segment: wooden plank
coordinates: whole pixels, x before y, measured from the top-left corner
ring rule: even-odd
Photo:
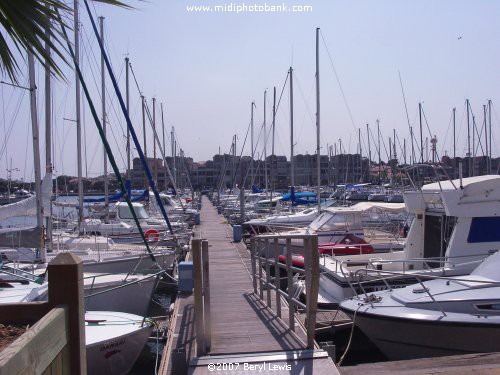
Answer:
[[[66,314],[66,308],[54,308],[25,333],[12,343],[0,353],[0,375],[21,374],[39,374],[43,372],[59,354],[68,342],[68,330]]]
[[[27,324],[29,323],[33,324],[41,318],[50,311],[50,305],[46,302],[23,302],[25,303],[2,304],[0,311],[0,321],[4,324],[14,324],[18,323],[23,324]]]

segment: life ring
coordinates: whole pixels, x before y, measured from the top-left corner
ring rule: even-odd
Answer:
[[[148,242],[149,242],[153,241],[158,242],[160,237],[159,232],[155,229],[148,229],[144,234],[144,236]]]

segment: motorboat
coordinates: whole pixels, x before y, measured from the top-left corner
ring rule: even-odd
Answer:
[[[500,334],[500,253],[497,252],[484,260],[470,275],[448,278],[441,277],[431,280],[419,282],[405,287],[370,293],[361,294],[340,303],[340,309],[348,314],[359,329],[391,360],[397,360],[471,353],[500,352],[500,342],[498,338]]]
[[[427,275],[452,276],[467,275],[475,268],[476,262],[500,249],[500,219],[497,215],[500,209],[500,176],[481,176],[445,181],[424,185],[421,190],[405,193],[406,210],[415,217],[408,231],[404,249],[385,253],[339,256],[323,256],[320,260],[320,288],[318,302],[322,307],[336,308],[341,301],[363,291],[371,292],[387,288],[383,271],[401,272],[405,274],[398,277],[398,285],[403,286],[413,281],[412,273],[423,273]],[[303,282],[299,281],[296,288],[302,288]]]

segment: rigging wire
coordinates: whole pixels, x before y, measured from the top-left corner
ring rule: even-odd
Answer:
[[[338,85],[345,105],[349,115],[350,121],[351,119],[351,124],[355,132],[357,132],[357,130],[353,116],[352,112],[349,105],[343,88],[341,84],[339,76],[336,69],[335,68],[332,57],[329,50],[325,39],[322,31],[320,28],[320,31],[321,37],[331,64]],[[363,134],[361,138],[363,142],[363,146],[366,150],[367,149],[366,145]]]

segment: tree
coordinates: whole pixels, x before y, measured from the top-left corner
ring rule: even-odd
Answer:
[[[17,49],[23,57],[26,51],[32,52],[36,59],[44,66],[48,65],[55,75],[62,77],[61,69],[55,61],[55,56],[48,55],[44,48],[47,42],[52,51],[67,64],[66,53],[63,36],[59,29],[59,14],[70,14],[73,10],[61,0],[0,0],[0,24],[4,32],[0,32],[0,71],[8,76],[12,82],[17,83],[20,69],[12,48]],[[93,0],[99,2],[127,8],[132,8],[119,0]],[[62,17],[63,23],[68,18]],[[66,23],[64,27],[70,27]]]

